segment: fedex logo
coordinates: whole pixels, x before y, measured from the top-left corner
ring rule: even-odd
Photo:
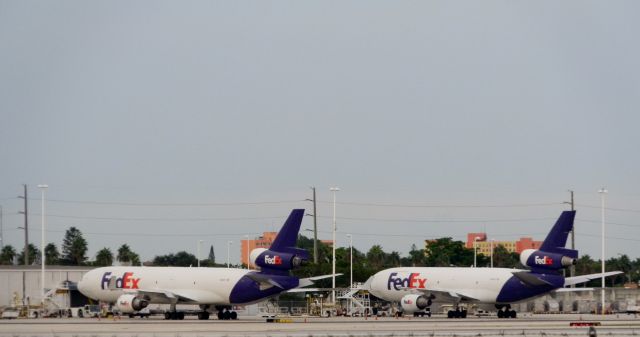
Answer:
[[[411,273],[408,278],[397,277],[398,273],[394,273],[389,274],[388,285],[388,290],[394,289],[396,290],[400,290],[403,288],[413,288],[424,289],[426,286],[426,278],[420,278],[420,273]]]
[[[265,263],[267,264],[276,265],[280,265],[282,264],[282,260],[280,256],[276,255],[272,257],[268,256],[270,255],[265,255],[264,260]]]
[[[553,263],[553,259],[547,256],[542,257],[538,256],[535,256],[534,259],[535,264],[538,265],[552,265]]]
[[[117,278],[115,282],[115,288],[120,289],[139,289],[138,284],[141,278],[133,278],[133,272],[125,272],[122,277]],[[112,278],[112,272],[105,272],[102,278],[101,283],[101,289],[107,289],[109,285],[109,282]]]

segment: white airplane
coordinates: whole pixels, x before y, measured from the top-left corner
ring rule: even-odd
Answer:
[[[565,211],[561,215],[541,246],[539,250],[529,249],[523,251],[520,256],[521,265],[528,266],[530,270],[499,268],[420,267],[402,267],[383,270],[369,278],[362,288],[368,290],[375,296],[388,301],[399,302],[404,313],[414,315],[422,313],[434,303],[453,303],[456,309],[448,312],[448,318],[465,318],[468,310],[460,309],[459,303],[486,305],[494,305],[498,310],[498,318],[516,318],[516,311],[510,309],[510,304],[528,300],[555,291],[581,291],[585,288],[564,288],[571,285],[584,283],[597,278],[601,278],[603,274],[594,274],[564,278],[560,270],[577,263],[578,251],[565,248],[568,234],[572,229],[576,211]],[[621,274],[617,271],[604,273],[604,277]]]
[[[197,304],[203,310],[197,314],[199,319],[206,321],[215,308],[219,319],[237,319],[237,314],[229,310],[232,305],[241,305],[259,302],[287,291],[311,285],[316,280],[333,276],[329,275],[302,279],[290,275],[290,270],[299,266],[308,259],[307,250],[296,248],[297,238],[305,209],[294,209],[291,213],[269,249],[257,248],[250,253],[250,260],[260,270],[251,270],[231,268],[154,267],[105,267],[94,269],[85,274],[78,284],[78,289],[87,297],[105,302],[112,303],[123,313],[135,313],[145,308],[152,303],[171,305],[171,310],[165,313],[165,319],[184,319],[184,312],[176,311],[176,304]]]

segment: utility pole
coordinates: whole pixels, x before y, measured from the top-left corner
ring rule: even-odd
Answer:
[[[573,211],[575,210],[574,197],[574,191],[572,190],[567,190],[570,194],[570,202],[563,202],[571,205],[571,210]],[[571,249],[575,251],[575,222],[574,220],[574,225],[571,231]],[[573,277],[575,276],[575,265],[571,265],[570,268],[570,276]],[[571,285],[570,288],[575,288],[575,285]]]
[[[23,184],[24,191],[24,195],[22,196],[18,196],[18,198],[20,198],[24,199],[24,212],[20,212],[24,214],[24,227],[25,234],[24,257],[24,265],[28,265],[29,258],[28,249],[29,244],[28,235],[28,202],[27,185]]]
[[[0,249],[1,251],[4,247],[3,227],[3,209],[1,204],[0,207]]]
[[[314,264],[318,264],[318,249],[317,228],[317,219],[316,198],[316,191],[315,187],[312,187],[313,193],[313,209],[314,231],[314,240],[313,244],[314,254]]]

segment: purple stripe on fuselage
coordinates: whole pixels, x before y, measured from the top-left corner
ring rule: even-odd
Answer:
[[[563,276],[556,274],[534,274],[543,280],[550,283],[552,285],[536,286],[525,285],[521,280],[514,276],[509,279],[502,288],[496,300],[497,303],[502,303],[506,304],[518,302],[529,298],[539,296],[564,286],[564,280]]]
[[[274,286],[261,290],[258,282],[247,276],[243,276],[236,284],[231,291],[229,300],[231,304],[244,304],[253,303],[278,294],[287,290],[295,288],[299,285],[299,279],[291,276],[275,275],[256,273],[264,277],[267,277],[279,284],[282,288]]]

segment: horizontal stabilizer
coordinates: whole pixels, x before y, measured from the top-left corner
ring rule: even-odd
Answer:
[[[294,288],[287,291],[289,293],[297,293],[314,292],[318,292],[322,290],[319,288]]]
[[[595,289],[593,288],[558,288],[560,289],[556,289],[555,292],[575,292],[588,291],[592,291]]]
[[[602,276],[607,277],[616,275],[624,273],[621,271],[611,271],[613,272],[600,273],[584,275],[572,277],[565,278],[565,280],[564,287],[576,284],[585,283],[594,279],[602,278]]]
[[[343,275],[340,273],[336,273],[338,274],[331,274],[318,276],[307,278],[300,279],[298,288],[305,287],[311,285],[313,285],[315,281],[328,278],[335,276],[339,276]]]
[[[339,299],[347,299],[352,298],[354,294],[358,293],[361,289],[359,287],[357,288],[353,288],[348,292],[341,296],[337,297]]]

